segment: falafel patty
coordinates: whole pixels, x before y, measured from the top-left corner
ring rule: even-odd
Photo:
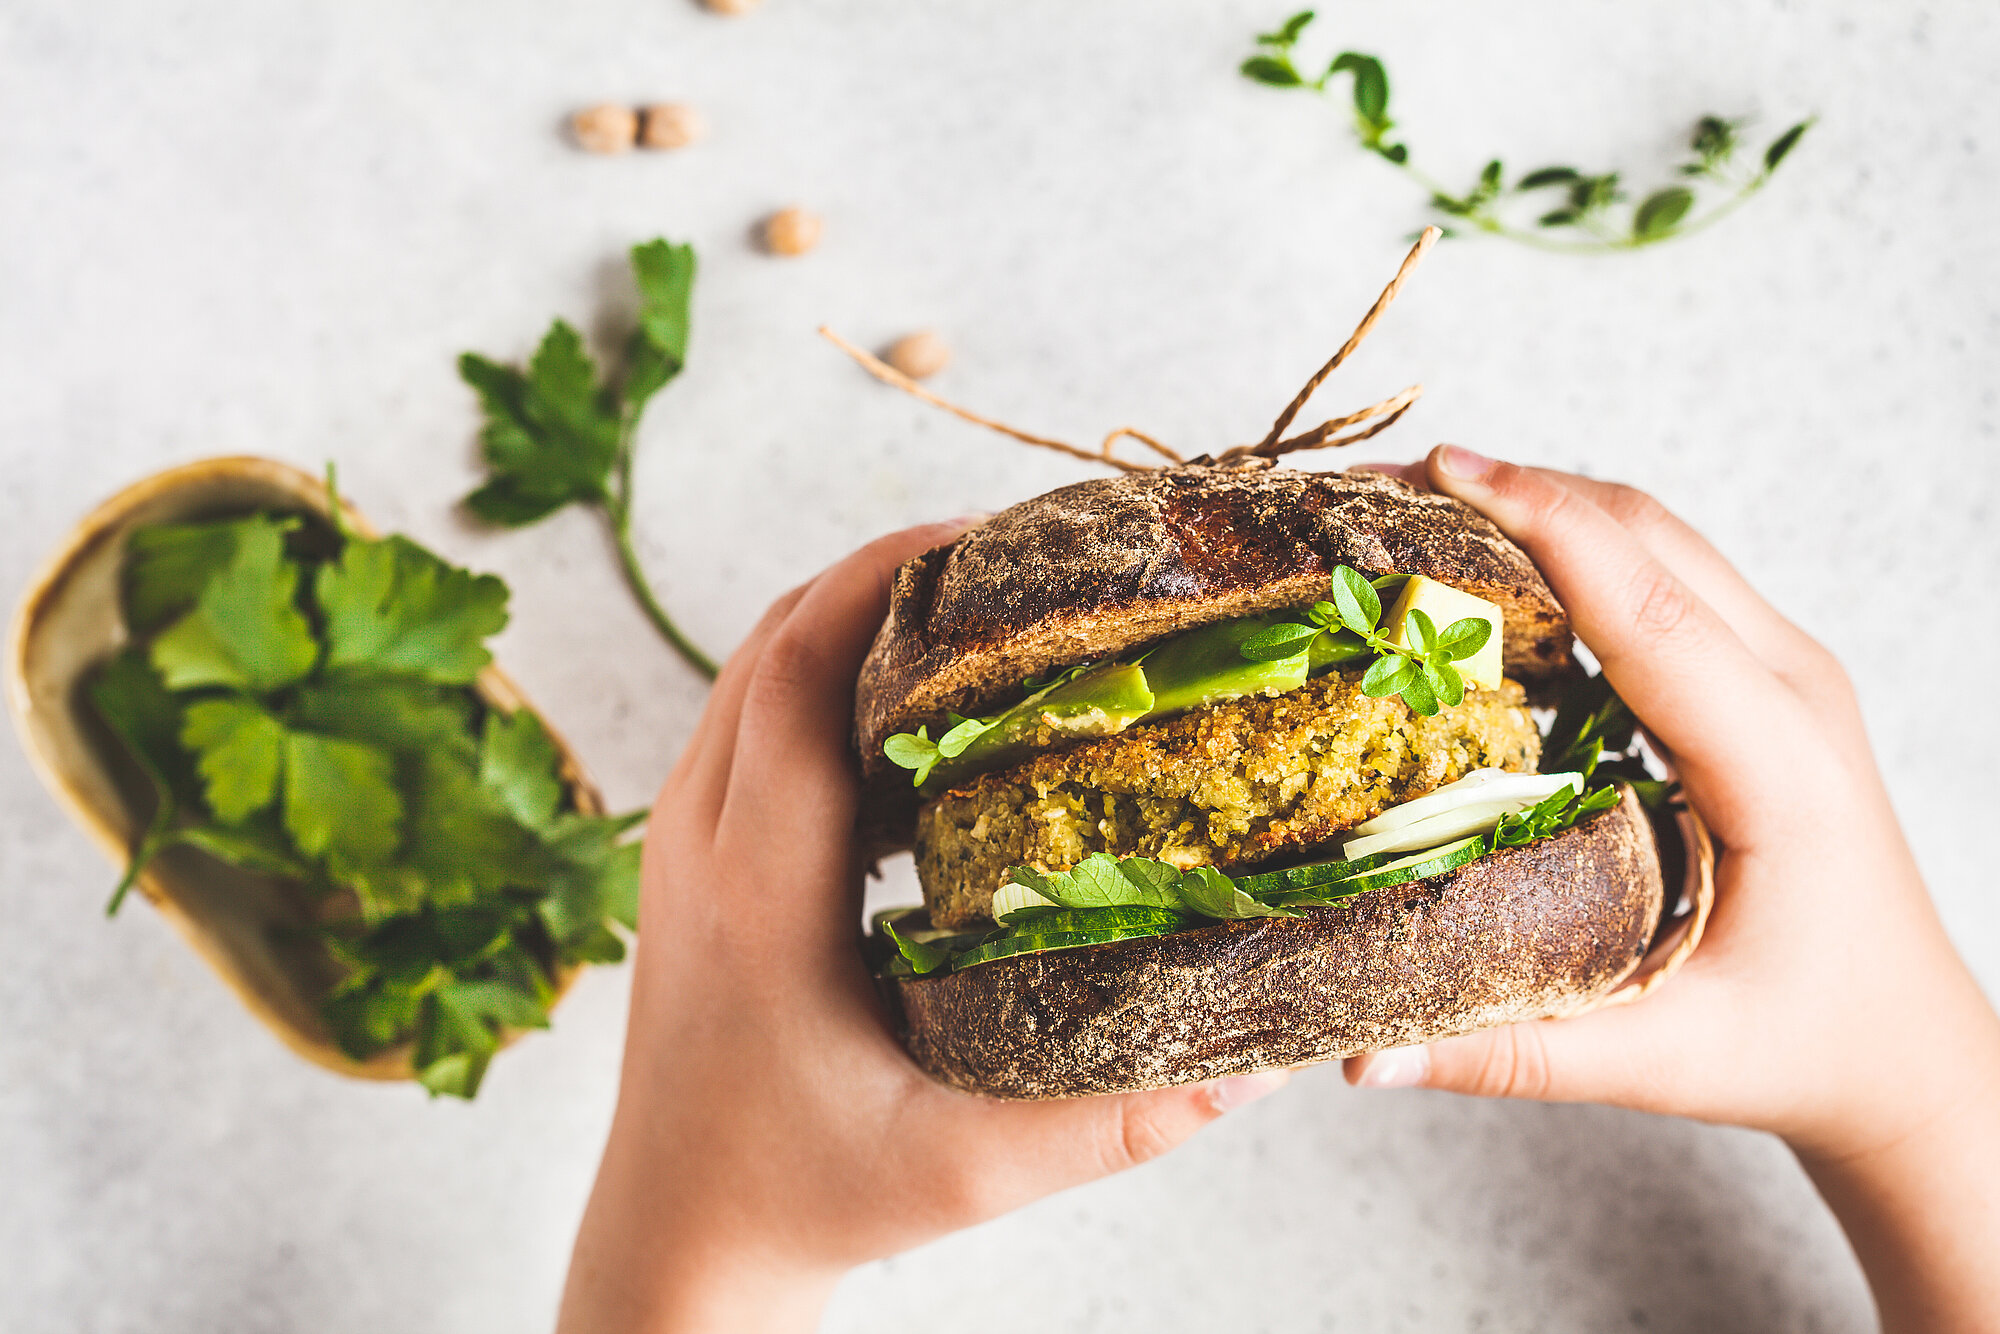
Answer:
[[[915,861],[932,923],[949,928],[981,925],[989,919],[992,895],[1014,865],[1066,870],[1095,852],[1152,857],[1184,868],[1204,864],[1233,869],[1303,852],[1392,806],[1484,767],[1531,771],[1539,760],[1540,739],[1520,685],[1508,679],[1497,691],[1469,691],[1462,703],[1426,719],[1396,698],[1368,698],[1356,673],[1324,676],[1283,695],[1233,700],[1055,752],[977,778],[940,796],[919,814]]]

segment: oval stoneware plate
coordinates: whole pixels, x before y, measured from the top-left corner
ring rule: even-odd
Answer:
[[[81,687],[91,671],[128,641],[120,606],[120,573],[130,532],[148,524],[215,518],[257,510],[301,514],[310,522],[329,525],[330,499],[323,482],[289,465],[257,457],[226,457],[192,463],[151,476],[112,497],[83,520],[32,581],[15,616],[7,668],[7,703],[23,745],[44,784],[121,869],[151,812],[153,796],[138,770],[84,699]],[[318,1002],[340,969],[308,933],[314,904],[296,883],[227,865],[189,847],[162,852],[138,881],[138,888],[259,1019],[296,1053],[330,1070],[356,1077],[394,1080],[414,1077],[407,1044],[358,1062],[340,1050],[319,1017]],[[603,813],[601,798],[562,737],[550,728],[576,809],[587,816]],[[508,712],[531,705],[497,666],[489,666],[473,687],[487,704]],[[365,536],[377,535],[359,514],[343,505],[348,525]],[[565,969],[554,980],[559,995],[577,970]]]

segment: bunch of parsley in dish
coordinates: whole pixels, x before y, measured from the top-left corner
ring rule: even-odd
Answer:
[[[1318,75],[1309,77],[1297,65],[1297,47],[1315,13],[1301,10],[1273,31],[1256,36],[1257,52],[1239,66],[1243,76],[1270,87],[1326,94],[1339,75],[1351,75],[1355,133],[1362,147],[1402,171],[1429,193],[1431,206],[1458,225],[1546,250],[1581,253],[1636,249],[1702,230],[1739,208],[1762,189],[1811,126],[1811,120],[1792,125],[1764,148],[1756,165],[1745,169],[1736,158],[1743,121],[1710,114],[1700,117],[1688,139],[1690,157],[1675,168],[1679,181],[1654,188],[1626,212],[1617,207],[1629,201],[1621,171],[1589,173],[1564,164],[1531,170],[1510,183],[1501,159],[1489,160],[1470,189],[1456,192],[1414,165],[1407,143],[1391,138],[1388,76],[1379,57],[1351,51],[1340,52]],[[1524,226],[1502,213],[1509,198],[1544,200],[1531,226]],[[1721,201],[1697,213],[1698,190],[1706,185],[1724,191]],[[1548,208],[1551,190],[1560,202]]]
[[[357,1060],[409,1041],[416,1075],[433,1093],[472,1097],[506,1029],[544,1027],[559,977],[574,964],[617,961],[636,922],[638,845],[619,840],[643,815],[606,818],[579,813],[551,738],[533,711],[500,712],[472,687],[492,658],[483,641],[506,624],[506,586],[457,568],[400,535],[370,540],[296,515],[255,513],[210,521],[156,525],[133,531],[124,568],[123,610],[132,643],[91,678],[88,696],[155,790],[155,809],[108,908],[113,913],[149,861],[167,848],[186,847],[289,883],[307,900],[310,929],[341,971],[320,1009],[339,1046]]]
[[[626,582],[655,628],[690,665],[713,681],[718,665],[679,628],[652,587],[639,560],[633,536],[633,451],[642,414],[651,397],[681,373],[686,361],[696,263],[692,247],[655,239],[632,248],[631,262],[640,300],[639,322],[628,337],[623,373],[600,375],[575,327],[559,318],[550,326],[524,372],[469,351],[459,358],[460,375],[479,395],[485,419],[480,439],[490,478],[464,500],[467,507],[486,522],[505,527],[527,526],[572,503],[599,509],[609,525]]]

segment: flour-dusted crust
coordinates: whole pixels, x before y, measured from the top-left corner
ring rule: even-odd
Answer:
[[[862,668],[857,689],[856,737],[866,776],[908,779],[880,753],[885,737],[935,719],[947,708],[972,713],[1018,690],[1023,677],[1129,649],[1185,628],[1324,598],[1333,567],[1345,563],[1372,575],[1395,572],[1427,575],[1495,602],[1504,609],[1506,672],[1532,689],[1572,669],[1567,617],[1525,554],[1471,507],[1382,475],[1310,472],[1287,468],[1189,466],[1133,473],[1066,486],[1013,506],[956,540],[906,563],[895,576],[890,612]]]
[[[1573,1011],[1612,988],[1640,962],[1660,918],[1663,887],[1652,827],[1629,789],[1620,804],[1547,841],[1490,854],[1457,872],[1356,897],[1347,907],[1314,910],[1304,919],[1222,923],[1169,936],[1006,959],[950,975],[885,983],[909,1050],[920,1066],[947,1085],[989,1096],[1038,1099],[1090,1095],[1182,1084],[1276,1067],[1292,1067]]]

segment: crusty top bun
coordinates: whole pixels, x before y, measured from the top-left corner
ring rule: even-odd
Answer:
[[[1372,576],[1394,572],[1428,576],[1498,604],[1506,617],[1503,650],[1506,673],[1534,690],[1573,671],[1567,616],[1525,554],[1486,519],[1456,499],[1422,492],[1384,474],[1307,472],[1286,468],[1189,465],[1081,482],[1029,499],[994,516],[956,541],[908,562],[897,571],[888,616],[863,665],[857,688],[856,738],[866,778],[881,797],[892,784],[908,789],[908,774],[883,758],[886,737],[935,720],[947,709],[973,714],[1018,692],[1024,677],[1119,653],[1184,628],[1324,599],[1334,567],[1344,563]]]

